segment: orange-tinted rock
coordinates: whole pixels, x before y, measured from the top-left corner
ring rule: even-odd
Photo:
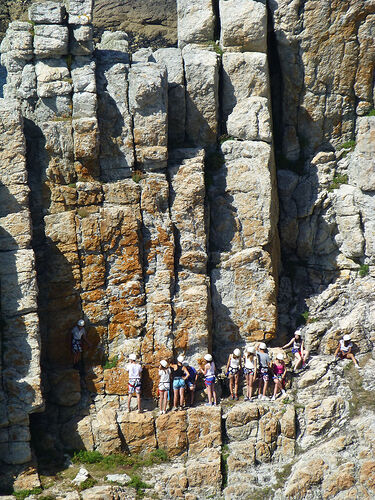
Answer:
[[[125,444],[131,453],[148,453],[157,447],[157,443],[155,435],[154,420],[152,413],[145,413],[139,414],[135,412],[131,412],[129,413],[118,413],[117,419],[119,423],[121,431],[123,435]],[[159,447],[163,448],[158,441]]]
[[[198,456],[205,450],[220,447],[222,443],[221,428],[221,408],[219,407],[214,408],[202,407],[189,409],[187,413],[188,417],[188,426],[187,431],[188,449],[189,457],[194,456]]]
[[[156,434],[159,447],[165,450],[170,457],[177,456],[186,453],[187,447],[187,420],[185,411],[178,411],[159,416],[156,420]]]
[[[108,369],[104,370],[104,376],[105,392],[108,394],[116,394],[123,395],[128,393],[128,372],[120,367],[114,367],[116,368]]]

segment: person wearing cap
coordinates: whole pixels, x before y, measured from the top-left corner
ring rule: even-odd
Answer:
[[[295,358],[293,369],[295,372],[302,364],[302,368],[306,368],[308,359],[309,353],[305,348],[301,333],[298,329],[294,334],[294,337],[286,344],[281,349],[286,349],[292,346],[292,353],[294,354]]]
[[[272,365],[273,378],[274,386],[274,391],[272,399],[274,401],[276,398],[278,393],[280,392],[284,395],[286,392],[284,388],[285,387],[286,367],[284,360],[284,355],[280,352],[276,357],[276,361]]]
[[[158,385],[159,393],[159,406],[161,415],[167,412],[168,399],[168,395],[170,390],[170,382],[171,370],[168,366],[168,362],[165,360],[161,360],[159,367],[159,387]]]
[[[216,378],[215,377],[215,372],[216,368],[211,354],[206,354],[204,357],[205,363],[203,368],[200,369],[200,372],[204,375],[204,379],[208,397],[208,403],[206,403],[206,406],[217,406],[217,399],[215,385]]]
[[[271,366],[271,359],[267,352],[266,353],[267,348],[266,344],[263,342],[258,345],[256,353],[257,357],[257,361],[259,368],[259,372],[258,399],[268,400],[268,398],[266,395],[267,390],[269,381],[269,373]]]
[[[174,395],[173,404],[173,410],[177,411],[179,406],[181,411],[184,407],[185,402],[184,401],[185,382],[184,377],[189,375],[189,373],[183,365],[184,357],[182,354],[177,357],[177,363],[171,365],[171,371],[173,382],[173,391]]]
[[[73,357],[73,366],[76,366],[80,361],[84,343],[90,348],[91,346],[90,342],[87,340],[87,336],[86,331],[84,327],[85,323],[83,319],[80,319],[77,323],[72,329],[71,334],[71,346]]]
[[[183,361],[183,365],[186,369],[188,371],[189,375],[185,375],[184,378],[186,386],[190,393],[190,406],[192,407],[194,404],[194,398],[198,374],[195,368],[189,365],[188,361]]]
[[[339,342],[339,343],[335,352],[335,358],[338,359],[351,359],[357,368],[359,368],[359,365],[353,353],[352,352],[353,344],[351,341],[351,335],[347,334],[343,336],[343,337]]]
[[[131,412],[131,399],[134,393],[136,394],[137,402],[138,412],[141,413],[141,382],[142,368],[141,364],[137,362],[137,355],[133,353],[129,355],[129,362],[126,368],[129,374],[128,389],[128,411]]]
[[[226,368],[226,372],[229,379],[229,387],[231,396],[230,396],[232,400],[236,399],[237,400],[239,399],[238,394],[239,375],[241,368],[241,353],[240,349],[236,348],[229,356]]]
[[[256,377],[257,369],[257,362],[255,354],[255,348],[251,346],[247,346],[245,350],[244,359],[244,366],[243,370],[246,382],[247,388],[246,395],[244,399],[245,401],[249,401],[252,399],[253,389],[253,385],[255,381]]]

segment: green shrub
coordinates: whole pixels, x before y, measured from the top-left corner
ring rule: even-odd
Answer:
[[[333,190],[337,189],[343,184],[347,184],[348,182],[348,178],[347,174],[343,174],[341,175],[335,175],[332,182],[328,188],[328,191],[332,192]]]
[[[359,275],[360,277],[364,277],[368,275],[369,273],[369,265],[367,264],[362,264],[360,267],[359,271]]]
[[[136,170],[132,173],[132,180],[137,183],[139,183],[144,177],[144,175],[142,171]]]
[[[224,488],[227,486],[228,478],[228,463],[227,463],[230,452],[229,448],[227,444],[222,445],[221,462],[222,482],[222,488]]]
[[[337,147],[338,150],[347,149],[354,150],[356,144],[355,140],[350,140],[342,144]]]
[[[126,486],[135,488],[137,492],[138,496],[143,494],[145,489],[148,489],[153,487],[142,481],[140,477],[136,475],[133,475],[131,479],[126,485]]]
[[[212,48],[217,54],[221,56],[223,55],[223,51],[219,45],[219,44],[214,41],[215,40],[211,40],[207,42],[207,46]]]
[[[375,116],[375,109],[371,109],[367,114],[366,116]]]
[[[17,500],[23,500],[27,497],[31,495],[37,495],[41,494],[43,490],[40,488],[32,488],[34,489],[24,490],[15,491],[11,494],[16,497]]]
[[[76,452],[75,452],[72,458],[72,462],[75,463],[87,463],[89,464],[98,463],[102,462],[104,458],[102,454],[97,451],[93,451],[81,450]]]
[[[117,355],[107,360],[105,364],[103,366],[103,370],[111,369],[117,366],[118,361],[118,357]]]
[[[97,484],[97,480],[96,480],[92,478],[87,478],[86,480],[81,483],[78,487],[79,491],[83,491],[83,490],[91,488]]]

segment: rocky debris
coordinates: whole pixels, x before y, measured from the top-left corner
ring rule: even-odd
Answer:
[[[77,485],[79,485],[85,481],[89,478],[89,473],[85,468],[81,467],[78,473],[72,482]]]
[[[126,474],[110,474],[106,476],[106,480],[112,482],[119,483],[120,485],[124,485],[130,481],[132,479]]]

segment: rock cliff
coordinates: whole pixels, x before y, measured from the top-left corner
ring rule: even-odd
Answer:
[[[172,466],[159,465],[143,472],[159,498],[371,498],[373,490],[373,358],[375,315],[374,177],[375,165],[374,66],[373,38],[375,7],[373,0],[344,2],[320,1],[179,0],[169,5],[167,17],[156,2],[148,12],[149,24],[165,26],[147,34],[157,42],[136,51],[128,48],[144,36],[129,18],[144,19],[142,4],[115,2],[72,1],[35,3],[29,9],[29,21],[12,21],[1,46],[1,59],[8,72],[0,118],[1,229],[0,297],[1,309],[0,459],[3,492],[38,484],[37,459],[59,460],[66,451],[83,448],[107,454],[122,451],[145,453],[162,447],[174,461]],[[157,392],[158,362],[182,354],[196,366],[207,351],[212,352],[219,370],[232,350],[260,340],[279,346],[300,325],[313,357],[310,369],[288,383],[288,397],[273,403],[241,403],[210,409],[201,407],[157,417],[151,410],[140,415],[126,412],[127,376],[124,369],[128,354],[135,351],[144,365],[143,394],[150,409]],[[68,338],[73,324],[84,316],[91,345],[79,369],[73,368]],[[342,334],[351,333],[363,368],[358,376],[348,362],[336,365],[331,357]],[[93,19],[101,18],[123,31],[104,31],[95,44]],[[154,48],[172,43],[173,9],[177,12],[177,47]],[[129,14],[126,26],[114,13],[121,5]]]

